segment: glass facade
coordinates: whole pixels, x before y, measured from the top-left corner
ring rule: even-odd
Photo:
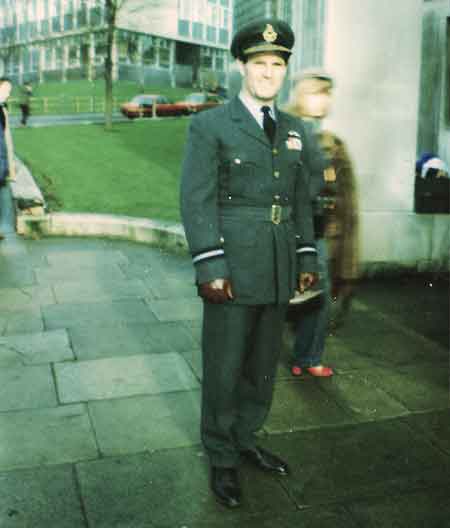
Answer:
[[[35,73],[33,80],[42,79],[46,72],[55,72],[55,79],[59,78],[56,73],[60,73],[62,78],[66,78],[66,72],[80,70],[94,76],[93,66],[103,66],[107,51],[106,34],[105,0],[0,0],[0,75],[20,76]],[[191,51],[183,50],[184,63],[203,68],[217,67],[218,71],[226,72],[228,62],[228,50],[232,28],[233,0],[178,0],[173,32],[170,38],[158,37],[126,28],[127,18],[117,31],[114,51],[117,64],[122,66],[146,66],[163,70],[173,69],[176,65],[176,44],[191,46]],[[130,27],[137,26],[132,22],[130,18]],[[176,34],[181,42],[175,42]],[[167,5],[174,5],[167,0]]]

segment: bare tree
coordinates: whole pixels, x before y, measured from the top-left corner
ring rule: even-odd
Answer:
[[[105,0],[106,36],[106,43],[107,41],[104,73],[105,81],[105,126],[106,130],[112,130],[113,95],[113,49],[115,37],[117,17],[119,10],[126,1],[127,0]]]

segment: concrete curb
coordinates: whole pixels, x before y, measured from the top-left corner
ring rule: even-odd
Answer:
[[[150,219],[104,214],[74,213],[51,213],[38,216],[33,216],[20,214],[17,218],[17,233],[34,238],[42,236],[57,236],[106,237],[129,240],[153,245],[176,252],[188,252],[187,244],[182,224],[168,223]]]
[[[30,171],[20,159],[16,158],[16,180],[10,182],[11,191],[14,203],[16,215],[16,230],[18,234],[26,237],[37,238],[43,236],[70,236],[93,237],[108,237],[146,243],[177,252],[187,252],[188,248],[183,228],[180,224],[163,222],[156,220],[108,214],[68,213],[45,213],[45,202],[43,196]]]

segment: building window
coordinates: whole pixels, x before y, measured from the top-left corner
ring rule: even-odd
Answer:
[[[90,24],[93,26],[98,26],[104,23],[104,9],[99,0],[95,1],[95,5],[90,8]]]
[[[215,27],[209,26],[207,26],[207,41],[214,43],[216,42],[217,35],[217,31]]]
[[[212,67],[212,49],[210,48],[201,48],[200,63],[201,68],[204,69],[211,69]]]
[[[187,20],[178,20],[178,35],[186,37],[190,36],[190,22]]]
[[[103,65],[104,61],[107,54],[107,46],[106,35],[103,33],[95,33],[95,63],[98,65]]]
[[[69,50],[68,57],[69,67],[78,67],[80,64],[80,48],[79,44],[72,44],[69,46]]]
[[[153,46],[153,41],[151,36],[143,36],[142,45],[142,61],[144,65],[151,65],[155,63],[155,50]]]
[[[52,23],[52,31],[55,32],[60,32],[61,30],[61,0],[53,0],[55,1],[50,3],[50,4]]]
[[[156,40],[156,44],[159,49],[159,66],[163,68],[169,68],[170,64],[170,51],[169,44],[168,40],[160,38]]]
[[[81,0],[79,6],[79,8],[77,12],[77,23],[78,27],[83,27],[87,25],[87,6],[85,1]]]
[[[204,26],[202,23],[198,22],[194,22],[193,25],[193,38],[199,40],[203,40],[204,36]]]
[[[229,39],[229,31],[226,29],[220,29],[219,32],[219,40],[220,44],[227,45],[228,45]]]
[[[217,48],[216,52],[215,65],[215,70],[217,71],[221,71],[221,72],[225,70],[225,52],[222,50],[218,50]]]
[[[69,31],[67,30],[72,30],[74,27],[74,9],[73,0],[67,0],[66,3],[65,7],[66,7],[64,15],[64,30]]]
[[[53,48],[51,47],[47,47],[45,50],[45,68],[48,70],[52,70],[53,68]]]

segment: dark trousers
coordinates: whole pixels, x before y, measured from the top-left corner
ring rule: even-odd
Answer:
[[[238,464],[240,451],[255,446],[254,433],[262,427],[271,406],[277,364],[281,349],[283,327],[287,305],[270,305],[250,306],[231,303],[221,304],[212,304],[204,302],[204,311],[202,345],[203,359],[202,412],[201,434],[203,444],[213,466],[232,467]]]
[[[26,125],[28,119],[30,114],[30,108],[28,104],[21,104],[19,105],[22,113],[21,123],[24,125]]]

